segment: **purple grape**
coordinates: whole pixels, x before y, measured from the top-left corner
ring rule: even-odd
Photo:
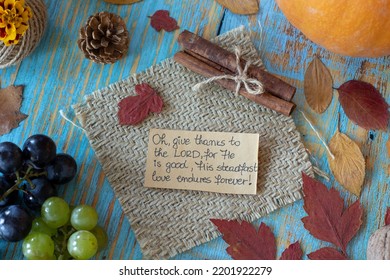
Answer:
[[[20,241],[26,237],[31,229],[32,225],[32,220],[34,219],[30,215],[22,206],[18,205],[10,205],[3,208],[0,212],[0,238],[1,238],[7,241],[14,242]]]
[[[21,150],[18,146],[13,143],[9,142],[4,142],[0,143],[0,171],[4,174],[9,174],[13,173],[17,171],[21,168],[23,161],[23,155]]]
[[[41,134],[37,134],[29,137],[26,141],[23,146],[23,155],[25,159],[35,167],[42,169],[50,162],[55,159],[56,153],[56,145],[53,140],[49,137]]]
[[[47,198],[58,195],[54,185],[45,177],[39,177],[31,180],[33,186],[28,185],[25,190],[23,194],[23,200],[25,204],[29,209],[34,210],[39,210],[42,205]]]
[[[60,153],[56,156],[54,160],[45,167],[45,171],[47,172],[47,178],[52,182],[56,184],[64,184],[70,182],[75,176],[77,172],[77,164],[73,157],[69,155]]]

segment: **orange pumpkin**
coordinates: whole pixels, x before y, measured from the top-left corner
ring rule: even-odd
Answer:
[[[312,41],[324,47],[333,52],[349,56],[362,57],[377,57],[390,55],[390,0],[276,0],[280,8],[289,21]]]

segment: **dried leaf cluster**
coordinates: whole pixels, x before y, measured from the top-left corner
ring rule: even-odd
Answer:
[[[386,130],[389,122],[390,115],[388,110],[389,106],[378,90],[373,85],[362,81],[352,80],[344,83],[337,89],[339,93],[339,101],[346,115],[356,124],[366,129],[375,129]],[[333,90],[333,81],[329,69],[322,63],[320,59],[316,56],[306,69],[304,83],[304,91],[306,99],[310,107],[317,113],[323,113],[327,108],[332,100]]]
[[[370,84],[362,81],[351,80],[343,84],[337,89],[339,93],[339,101],[344,110],[345,114],[354,122],[358,125],[366,129],[379,129],[386,130],[388,125],[390,115],[388,109],[389,106],[376,88]],[[328,160],[330,168],[337,181],[345,188],[349,191],[358,196],[360,195],[365,176],[365,161],[362,153],[358,145],[346,135],[337,131],[330,141],[329,146],[330,154],[328,154]],[[324,65],[317,55],[309,65],[305,73],[304,86],[304,91],[307,103],[316,113],[323,113],[327,109],[331,102],[333,93],[333,81],[329,69]]]
[[[363,209],[358,200],[345,209],[344,205],[344,201],[337,190],[333,188],[328,189],[325,185],[303,173],[304,209],[308,215],[302,219],[304,227],[316,238],[334,245],[334,247],[325,247],[308,254],[308,259],[319,260],[346,260],[349,258],[347,252],[347,246],[360,229],[363,221]],[[272,260],[276,259],[276,244],[275,237],[269,227],[262,222],[258,231],[249,223],[245,221],[241,222],[233,220],[225,220],[211,219],[214,224],[223,235],[224,241],[229,245],[226,251],[233,259],[246,260]],[[297,260],[302,259],[303,254],[299,242],[295,242],[288,247],[281,255],[280,260]],[[386,219],[390,219],[390,209]]]

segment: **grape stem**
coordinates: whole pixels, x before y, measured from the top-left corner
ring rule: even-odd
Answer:
[[[14,191],[19,190],[24,190],[22,184],[25,180],[33,190],[35,188],[35,186],[30,179],[30,178],[37,177],[45,175],[47,175],[47,172],[42,172],[38,173],[30,172],[34,169],[33,168],[32,166],[29,166],[26,171],[26,172],[23,177],[21,177],[19,171],[15,171],[16,180],[14,185],[10,188],[1,196],[0,197],[0,201],[4,200],[4,199]]]

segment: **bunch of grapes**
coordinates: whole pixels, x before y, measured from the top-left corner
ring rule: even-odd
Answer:
[[[4,142],[0,143],[0,175],[0,207],[0,239],[13,242],[19,241],[25,238],[30,231],[35,213],[40,211],[42,205],[48,198],[57,195],[56,186],[70,182],[75,176],[77,172],[77,165],[75,160],[69,155],[62,153],[57,153],[56,143],[49,136],[38,134],[28,138],[21,149],[13,143],[9,142]]]
[[[89,259],[106,246],[107,242],[107,235],[102,227],[97,225],[98,219],[98,215],[96,211],[93,207],[86,205],[79,205],[75,207],[70,207],[61,197],[51,197],[44,202],[41,209],[41,216],[34,219],[31,231],[27,237],[23,240],[23,253],[26,258],[35,260],[40,259],[71,259],[84,260]]]

